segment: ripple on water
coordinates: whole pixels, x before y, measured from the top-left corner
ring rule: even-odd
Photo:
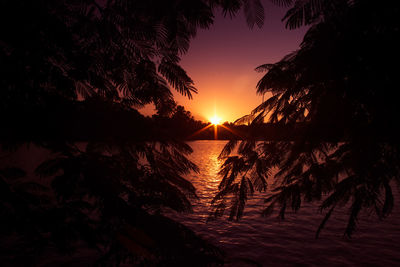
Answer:
[[[174,214],[173,216],[204,238],[224,249],[231,258],[226,266],[246,266],[244,261],[239,259],[244,258],[255,261],[264,266],[393,266],[400,266],[400,228],[398,227],[400,220],[398,205],[396,205],[392,215],[384,221],[380,221],[372,217],[365,216],[360,218],[357,231],[351,240],[343,239],[343,232],[346,225],[346,210],[340,210],[329,220],[319,239],[315,239],[315,232],[324,215],[318,213],[318,205],[306,203],[297,214],[289,212],[283,221],[274,217],[264,218],[259,215],[262,205],[262,195],[258,195],[252,200],[248,204],[243,217],[239,222],[231,222],[224,218],[206,223],[209,212],[210,203],[217,190],[221,178],[217,174],[223,161],[218,160],[218,156],[227,141],[195,141],[189,143],[195,152],[189,158],[200,167],[200,174],[192,174],[187,177],[196,187],[199,198],[194,204],[194,212],[190,214]]]

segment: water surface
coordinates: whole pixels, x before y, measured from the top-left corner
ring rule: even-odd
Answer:
[[[307,204],[296,214],[289,212],[283,221],[274,216],[265,219],[260,215],[264,195],[258,194],[249,202],[242,219],[238,222],[228,221],[226,217],[205,223],[209,213],[210,201],[216,192],[221,178],[217,174],[222,161],[218,160],[218,156],[227,141],[214,141],[197,141],[189,142],[194,151],[189,158],[200,167],[200,174],[192,174],[187,177],[197,189],[199,200],[194,202],[194,212],[190,214],[174,214],[174,218],[183,223],[204,238],[225,250],[230,259],[229,266],[252,266],[239,259],[247,259],[258,263],[262,266],[391,266],[400,265],[400,227],[399,202],[397,198],[395,207],[391,216],[383,221],[376,219],[373,214],[363,214],[358,222],[358,229],[351,240],[345,239],[343,235],[347,217],[347,210],[341,210],[332,215],[319,239],[315,239],[315,233],[324,215],[318,212],[318,204]]]

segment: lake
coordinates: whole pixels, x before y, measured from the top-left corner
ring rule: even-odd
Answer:
[[[260,215],[264,194],[257,194],[248,204],[245,210],[243,218],[238,222],[230,221],[225,217],[206,223],[209,212],[210,202],[217,190],[221,178],[217,174],[222,162],[217,157],[227,141],[209,140],[189,142],[194,151],[189,157],[200,169],[200,174],[192,174],[187,177],[196,187],[199,198],[194,204],[194,212],[190,214],[173,214],[174,218],[183,223],[205,239],[223,249],[227,254],[229,261],[226,265],[231,266],[291,266],[394,266],[400,264],[400,228],[399,199],[395,197],[396,203],[392,215],[380,222],[373,214],[363,214],[358,221],[358,227],[351,240],[342,237],[347,221],[347,209],[337,211],[331,217],[321,234],[319,239],[315,239],[315,233],[324,215],[318,212],[318,203],[310,204],[306,203],[296,214],[289,211],[284,221],[278,219],[275,215],[265,218]]]

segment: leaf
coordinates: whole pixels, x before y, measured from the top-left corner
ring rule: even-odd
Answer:
[[[260,72],[265,72],[269,70],[275,66],[275,64],[263,64],[255,68],[255,71]]]
[[[321,223],[320,224],[317,230],[316,235],[315,234],[316,239],[319,238],[320,233],[324,227],[326,223],[329,219],[335,207],[334,205],[328,212],[325,216]]]
[[[229,140],[227,144],[224,147],[220,154],[219,153],[218,159],[222,159],[231,154],[239,141],[237,140]]]
[[[195,88],[192,80],[180,66],[173,62],[162,60],[159,66],[158,65],[158,70],[176,90],[183,95],[186,96],[190,99],[192,99],[192,93],[197,93],[197,89]]]
[[[307,0],[309,1],[296,0],[294,7],[288,10],[284,17],[283,17],[282,21],[286,20],[286,27],[290,29],[295,29],[300,27],[303,25],[307,25],[313,22],[317,18],[324,8],[324,3],[327,7],[330,1],[326,1],[320,0]]]
[[[235,125],[238,125],[251,123],[252,119],[253,121],[254,115],[250,114],[251,115],[246,115],[240,118],[235,121],[234,122]]]
[[[291,5],[292,5],[292,4],[294,0],[269,0],[274,4],[280,6],[287,7]]]
[[[246,21],[248,25],[251,29],[253,28],[255,24],[260,28],[263,26],[264,20],[264,9],[260,1],[261,0],[244,0],[244,12],[246,17]]]

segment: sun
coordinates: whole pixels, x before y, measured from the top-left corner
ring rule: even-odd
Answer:
[[[221,122],[222,121],[221,118],[217,117],[219,116],[215,116],[211,118],[210,117],[210,122],[215,125],[219,125]]]

